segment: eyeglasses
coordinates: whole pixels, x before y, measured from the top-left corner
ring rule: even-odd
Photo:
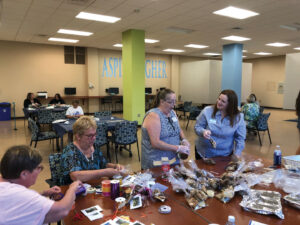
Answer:
[[[175,131],[175,127],[174,127],[172,119],[169,117],[168,116],[168,121],[171,125],[174,131]]]
[[[175,105],[176,104],[176,100],[166,100],[164,101],[171,105]]]
[[[44,166],[42,165],[40,165],[35,168],[41,171],[44,169]]]
[[[95,138],[97,133],[92,134],[85,135],[83,135],[89,138],[90,139],[94,138],[94,136]]]

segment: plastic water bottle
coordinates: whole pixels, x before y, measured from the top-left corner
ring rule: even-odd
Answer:
[[[282,153],[279,145],[276,145],[276,149],[274,150],[273,161],[273,165],[277,167],[281,167],[281,161]]]
[[[235,217],[231,215],[229,217],[228,215],[228,220],[226,224],[227,225],[235,225]]]

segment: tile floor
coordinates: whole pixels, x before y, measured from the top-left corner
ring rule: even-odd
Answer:
[[[283,120],[296,119],[295,111],[285,110],[270,110],[266,109],[265,112],[272,112],[269,121],[269,125],[272,141],[272,145],[269,142],[267,133],[262,134],[263,144],[262,146],[259,145],[258,136],[252,136],[247,138],[246,143],[245,152],[253,154],[263,158],[272,159],[274,150],[276,145],[280,145],[283,153],[283,155],[293,155],[299,145],[299,132],[296,126],[296,122],[288,122]],[[30,132],[26,124],[24,127],[24,120],[19,118],[16,122],[16,126],[17,130],[14,130],[14,121],[0,121],[0,158],[1,158],[6,149],[12,145],[29,144],[30,142]],[[52,153],[52,144],[48,141],[38,142],[37,148],[41,151],[43,158],[43,163],[45,168],[39,176],[36,183],[32,188],[38,191],[41,191],[48,188],[48,186],[44,179],[50,178],[50,174],[48,160],[48,155]],[[136,148],[136,145],[133,145],[133,156],[131,159],[128,153],[124,151],[118,154],[119,163],[126,165],[129,164],[133,170],[139,170],[140,166],[138,159]],[[196,138],[193,127],[196,121],[191,121],[187,130],[185,128],[187,121],[186,119],[181,119],[180,124],[186,136],[192,145],[190,158],[194,158],[194,142]],[[141,133],[139,128],[138,134],[140,142],[140,137]],[[106,156],[106,150],[104,146],[103,151]],[[115,159],[113,152],[112,154],[112,159]],[[63,138],[66,142],[67,137]],[[123,116],[118,114],[117,116],[121,117]]]

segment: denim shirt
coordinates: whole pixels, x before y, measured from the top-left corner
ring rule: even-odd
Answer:
[[[204,108],[201,113],[197,118],[195,126],[195,131],[199,138],[196,141],[196,146],[197,152],[199,152],[205,157],[227,156],[233,153],[237,155],[241,155],[245,145],[246,129],[243,112],[237,116],[233,128],[230,124],[230,118],[227,116],[222,119],[221,111],[217,111],[215,118],[212,117],[213,111],[213,106],[209,106]],[[208,140],[203,137],[203,133],[204,129],[211,131],[211,138],[216,141],[216,149],[213,148],[209,140]]]

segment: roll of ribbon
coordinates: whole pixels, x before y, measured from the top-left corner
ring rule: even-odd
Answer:
[[[115,199],[115,201],[118,207],[118,209],[120,209],[125,206],[126,202],[126,199],[123,197],[119,197]]]
[[[110,196],[111,190],[110,180],[103,180],[102,183],[102,195],[107,197]]]
[[[120,189],[119,191],[120,187],[120,183],[119,180],[111,180],[111,199],[113,200],[119,197]]]

